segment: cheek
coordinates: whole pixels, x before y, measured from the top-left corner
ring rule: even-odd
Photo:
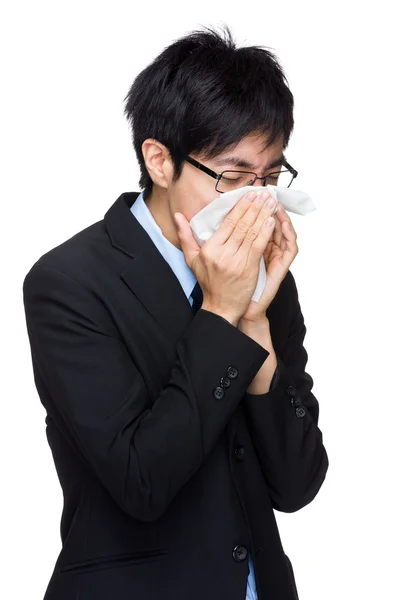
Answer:
[[[186,218],[189,221],[199,212],[220,195],[218,192],[214,191],[210,193],[210,190],[204,190],[191,188],[180,194],[178,202],[180,206],[179,210]]]

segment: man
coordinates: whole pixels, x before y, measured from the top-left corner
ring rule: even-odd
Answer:
[[[306,330],[290,265],[298,252],[295,232],[286,211],[263,196],[259,202],[246,193],[226,217],[216,233],[199,249],[187,221],[222,192],[246,185],[287,184],[296,173],[283,156],[293,125],[293,98],[274,55],[261,48],[236,48],[228,29],[224,38],[211,29],[190,33],[164,50],[135,80],[125,100],[140,169],[142,193],[124,193],[112,204],[105,217],[42,256],[28,272],[22,285],[36,387],[46,411],[47,436],[64,496],[61,530],[62,547],[45,595],[45,600],[133,600],[293,600],[298,597],[291,563],[282,546],[273,511],[294,512],[313,501],[325,478],[329,462],[318,425],[319,403],[312,393],[313,379],[304,371],[308,357],[303,342]],[[252,301],[261,258],[265,259],[268,281],[259,302]]]

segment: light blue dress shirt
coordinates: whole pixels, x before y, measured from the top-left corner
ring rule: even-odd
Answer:
[[[180,283],[191,305],[193,304],[191,293],[197,281],[196,277],[185,262],[184,253],[163,236],[162,231],[156,222],[144,199],[143,191],[138,197],[131,207],[131,211],[141,225],[146,231],[164,258],[169,264]],[[254,571],[251,555],[249,553],[249,573],[245,600],[257,600],[257,596]]]

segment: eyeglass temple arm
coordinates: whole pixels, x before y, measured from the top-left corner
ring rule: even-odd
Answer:
[[[283,162],[283,164],[292,174],[294,178],[297,177],[298,173],[298,171],[293,168],[285,159]]]
[[[196,160],[189,156],[185,156],[185,160],[202,171],[206,173],[219,181],[221,177],[221,175],[216,173],[215,172],[204,165],[203,165]]]
[[[185,160],[217,180],[218,182],[221,178],[221,174],[214,173],[214,171],[203,165],[196,160],[189,156],[185,156]],[[282,162],[285,167],[291,172],[294,178],[298,176],[298,171],[293,168],[286,160],[282,161]],[[267,176],[263,177],[256,177],[259,179],[265,179]]]

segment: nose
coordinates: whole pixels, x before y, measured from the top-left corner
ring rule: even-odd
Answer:
[[[253,185],[254,186],[260,187],[264,187],[264,178],[257,178]],[[266,183],[265,184],[266,186]]]

